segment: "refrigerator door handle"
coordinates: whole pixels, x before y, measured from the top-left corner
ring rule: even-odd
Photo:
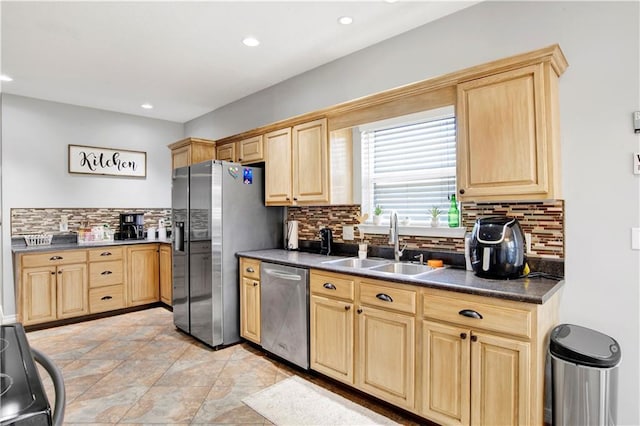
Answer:
[[[174,250],[180,252],[184,252],[184,222],[176,222],[173,232],[174,238]]]
[[[274,269],[266,268],[265,267],[264,272],[269,275],[272,275],[281,279],[295,281],[299,281],[303,279],[303,277],[299,275],[284,273],[276,270]]]

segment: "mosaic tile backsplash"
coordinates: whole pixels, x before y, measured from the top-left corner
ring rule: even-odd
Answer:
[[[164,218],[166,227],[171,228],[171,209],[146,209],[124,208],[12,208],[11,213],[11,232],[12,236],[31,234],[47,233],[56,234],[60,233],[59,226],[62,215],[67,217],[69,231],[74,232],[83,224],[88,222],[89,227],[108,224],[110,228],[117,231],[119,227],[119,213],[144,213],[145,229],[152,226],[156,227],[159,219]]]
[[[537,202],[485,203],[464,202],[461,206],[462,224],[470,233],[477,218],[492,215],[503,215],[517,218],[525,233],[531,233],[531,251],[527,256],[558,259],[564,259],[564,200],[550,200]],[[319,240],[318,230],[324,226],[332,228],[334,242],[352,242],[342,240],[342,225],[357,225],[356,216],[360,214],[360,205],[343,205],[339,206],[303,207],[288,207],[288,220],[299,220],[299,240]],[[421,249],[439,251],[448,251],[464,253],[464,238],[425,237],[419,236],[401,236],[401,242],[412,249]],[[389,246],[387,236],[378,234],[366,234],[365,239],[370,244],[376,246]]]

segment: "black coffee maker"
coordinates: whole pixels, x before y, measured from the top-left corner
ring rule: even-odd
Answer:
[[[329,255],[331,252],[332,236],[332,232],[330,228],[326,227],[322,229],[321,228],[320,233],[321,243],[320,254],[325,255]]]
[[[127,240],[144,239],[144,213],[125,213],[120,215],[120,240]]]

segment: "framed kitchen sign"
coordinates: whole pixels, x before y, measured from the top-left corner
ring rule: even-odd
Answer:
[[[68,145],[68,169],[69,173],[80,174],[88,174],[118,176],[131,177],[146,177],[146,152],[133,151],[120,149],[114,149],[74,145]]]

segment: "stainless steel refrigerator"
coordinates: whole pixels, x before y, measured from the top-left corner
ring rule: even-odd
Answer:
[[[213,347],[239,342],[239,301],[238,260],[235,255],[238,251],[281,247],[283,239],[283,208],[264,206],[264,192],[263,169],[219,161],[209,161],[188,166],[173,170],[172,191],[173,257],[173,313],[175,326]]]

